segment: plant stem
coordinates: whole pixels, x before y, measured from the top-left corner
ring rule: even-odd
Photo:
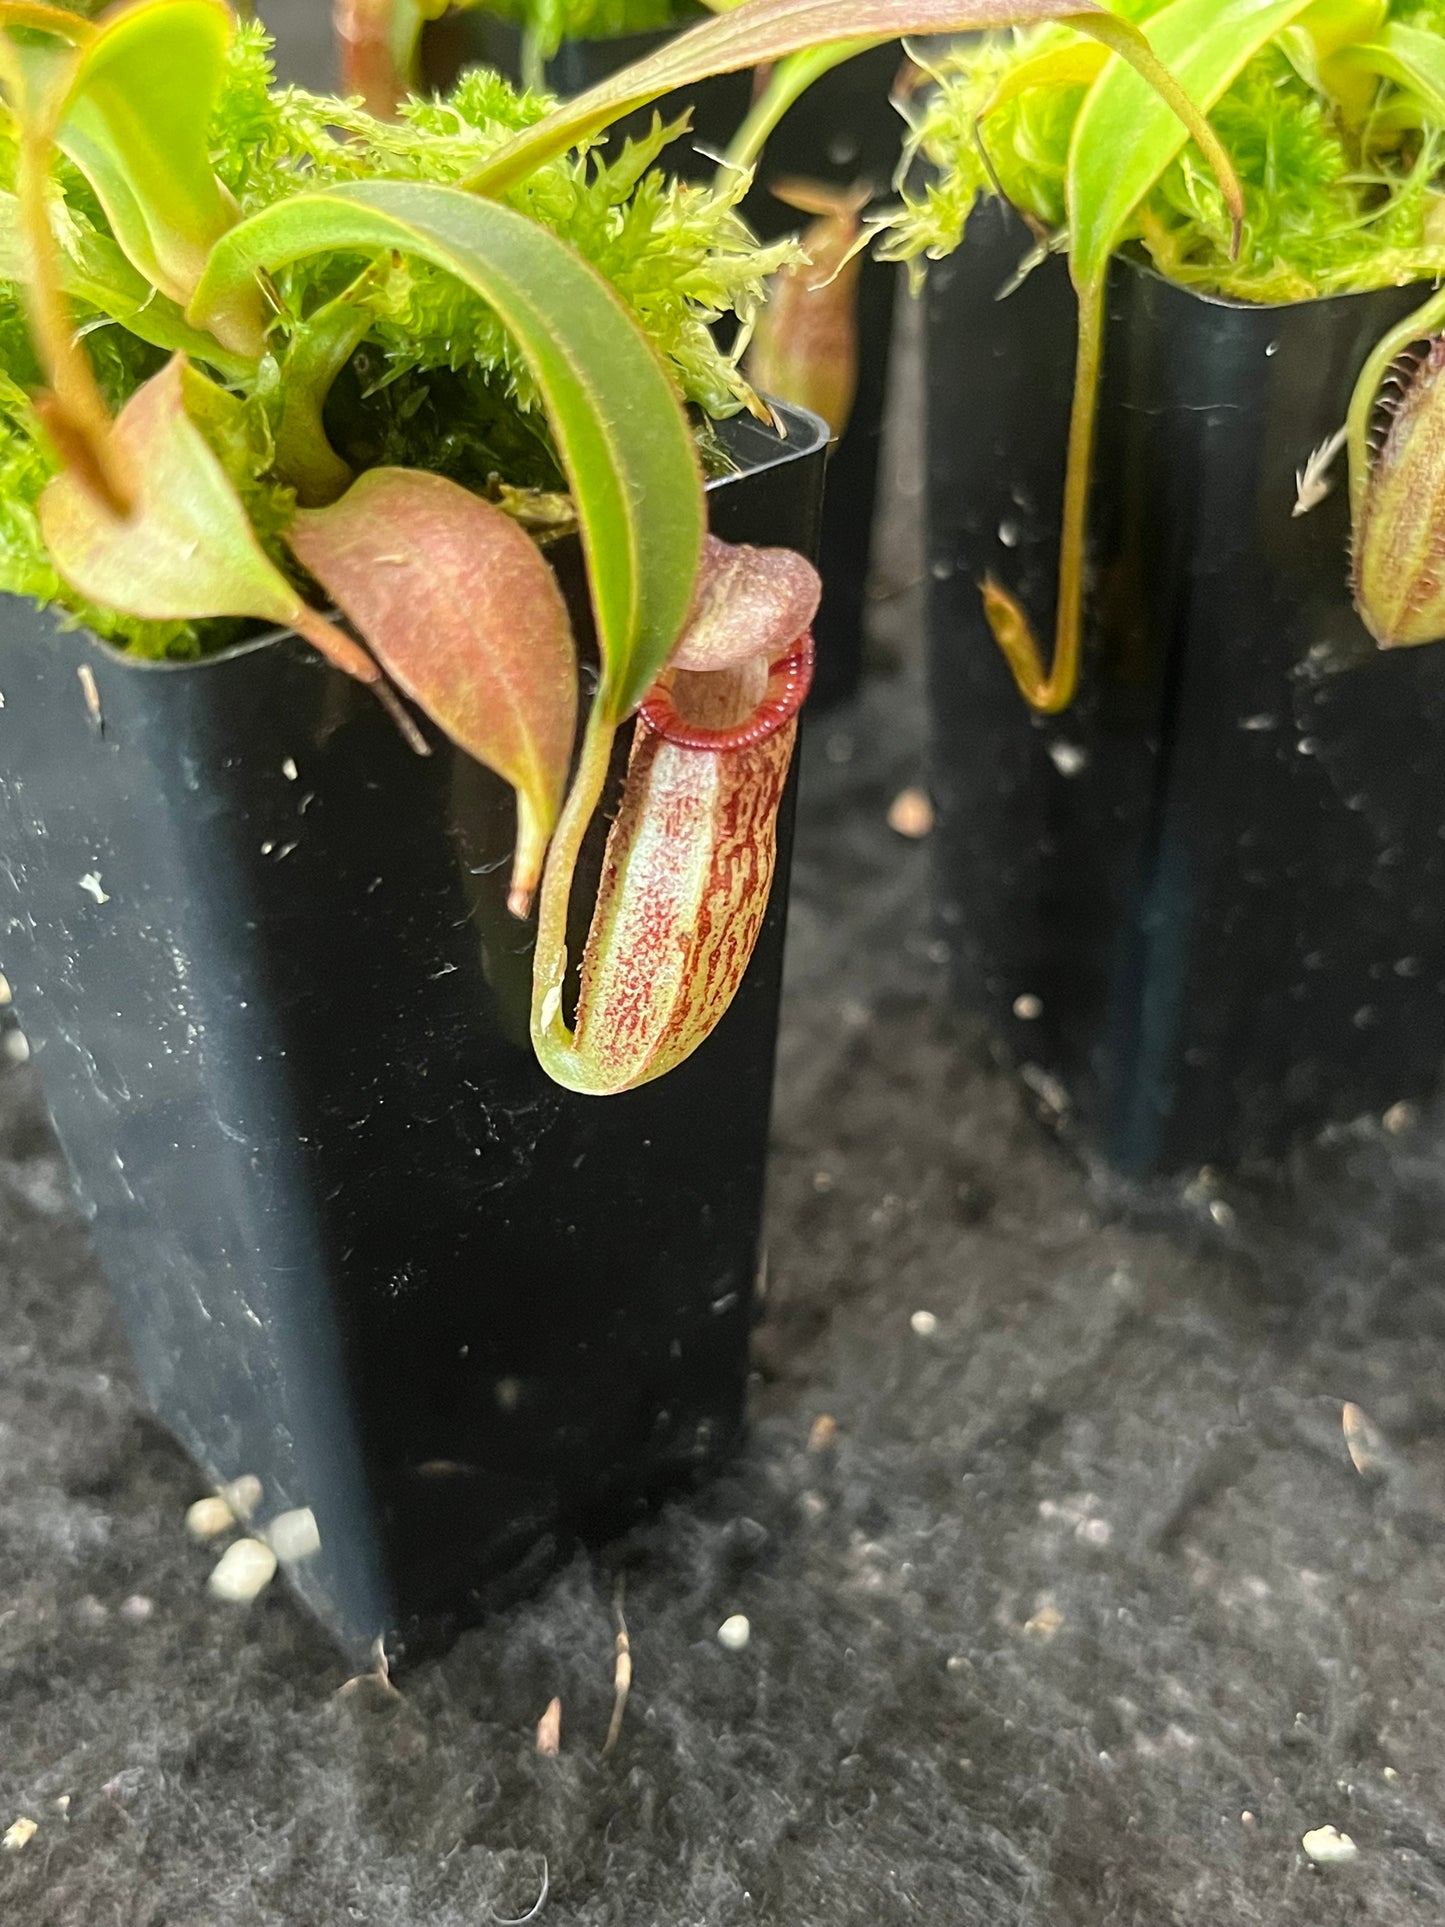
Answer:
[[[1383,336],[1365,363],[1354,389],[1347,418],[1350,508],[1352,520],[1357,522],[1369,476],[1369,430],[1378,392],[1394,360],[1414,343],[1427,338],[1445,324],[1445,287],[1440,288],[1419,308]]]
[[[533,966],[532,1027],[534,1042],[541,1049],[544,1040],[552,1047],[548,1054],[571,1047],[572,1039],[561,1014],[562,993],[568,967],[567,928],[574,872],[583,841],[602,796],[608,774],[616,726],[597,701],[593,701],[574,778],[551,841],[541,888]]]
[[[1101,277],[1080,289],[1077,349],[1061,529],[1053,661],[1046,673],[1038,646],[1019,602],[988,577],[983,592],[987,621],[1026,701],[1039,713],[1056,715],[1068,707],[1076,692],[1080,660],[1087,523],[1103,339],[1105,278]]]
[[[8,37],[0,32],[0,69],[17,115],[16,194],[19,224],[27,256],[25,297],[30,327],[52,394],[37,398],[36,410],[62,462],[114,515],[128,516],[134,504],[134,488],[111,438],[110,416],[87,357],[78,340],[64,290],[59,251],[50,219],[49,191],[56,118],[63,95],[63,82],[52,79],[45,100],[31,99],[22,66]]]
[[[793,54],[777,62],[767,84],[727,147],[722,172],[728,173],[752,167],[762,153],[765,143],[788,110],[815,81],[841,63],[885,42],[872,38],[841,42]]]
[[[360,95],[368,112],[381,119],[395,119],[398,106],[407,93],[410,77],[398,62],[394,42],[394,0],[333,0],[332,21],[340,69],[341,89],[344,95]]]
[[[519,58],[520,79],[524,90],[536,94],[547,92],[546,64],[542,54],[540,42],[534,29],[529,26],[522,30]]]
[[[331,387],[370,328],[371,316],[362,299],[379,280],[378,270],[372,266],[298,328],[292,340],[283,368],[281,413],[275,434],[275,467],[281,479],[294,485],[302,507],[326,506],[343,493],[353,479],[351,467],[337,455],[326,436],[323,413]]]

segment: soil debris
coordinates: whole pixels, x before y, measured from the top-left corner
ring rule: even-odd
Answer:
[[[208,1590],[214,1597],[233,1603],[247,1603],[256,1598],[272,1580],[277,1568],[277,1556],[271,1547],[260,1540],[247,1538],[238,1540],[226,1549],[209,1577]]]
[[[751,1626],[747,1615],[739,1613],[728,1617],[718,1628],[717,1637],[719,1643],[726,1649],[733,1652],[741,1651],[748,1645],[751,1635]]]
[[[932,830],[934,822],[933,806],[926,792],[919,787],[909,787],[896,795],[887,813],[888,826],[898,835],[915,840],[926,837]]]
[[[1329,1824],[1306,1832],[1301,1843],[1305,1854],[1318,1865],[1345,1865],[1358,1857],[1358,1848],[1350,1836]]]

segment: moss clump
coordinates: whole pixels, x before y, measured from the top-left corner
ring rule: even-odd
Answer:
[[[1438,95],[1376,70],[1358,47],[1318,57],[1315,43],[1302,27],[1284,32],[1255,56],[1209,115],[1245,188],[1245,220],[1239,256],[1231,259],[1231,228],[1217,184],[1191,142],[1138,209],[1133,238],[1168,277],[1216,295],[1255,302],[1296,300],[1433,278],[1445,272],[1445,107]],[[1000,84],[1016,66],[1045,47],[1078,38],[1065,28],[1051,28],[957,48],[933,69],[937,84],[913,123],[907,152],[933,164],[927,181],[907,188],[885,244],[894,259],[940,258],[957,246],[976,197],[999,190],[1040,225],[1056,231],[1065,223],[1064,187],[1070,138],[1086,93],[1083,86],[1028,89],[989,107]],[[1440,36],[1445,60],[1445,0],[1390,0],[1379,31],[1398,24]],[[1145,21],[1160,9],[1160,0],[1139,0],[1115,10]]]
[[[510,203],[568,241],[613,285],[668,364],[684,397],[709,418],[735,413],[750,393],[733,359],[717,345],[710,325],[730,315],[746,325],[760,303],[767,277],[798,254],[790,243],[760,248],[736,210],[747,179],[733,176],[720,190],[674,180],[651,166],[679,130],[655,123],[651,134],[605,156],[600,150],[550,160],[510,192]],[[533,379],[521,353],[485,302],[429,264],[392,259],[371,276],[363,301],[369,330],[327,403],[326,425],[336,447],[357,469],[385,461],[427,469],[480,489],[495,475],[517,486],[557,487],[560,474]],[[548,106],[484,71],[469,72],[447,99],[409,102],[399,123],[379,123],[351,104],[273,84],[269,38],[255,25],[239,29],[211,131],[216,170],[246,214],[317,185],[367,177],[458,183]],[[230,641],[235,625],[144,623],[87,607],[58,580],[40,541],[33,508],[53,467],[36,438],[26,395],[39,383],[14,281],[0,281],[0,589],[57,604],[110,638],[153,656],[182,656]],[[365,261],[349,255],[309,257],[275,277],[282,310],[257,375],[239,383],[245,446],[231,433],[218,448],[263,540],[281,565],[293,569],[279,540],[295,507],[290,492],[268,475],[288,339],[319,306],[353,282]],[[77,300],[75,313],[109,402],[117,408],[166,358],[99,308]],[[72,258],[113,244],[102,212],[77,170],[64,163],[57,172],[64,201],[57,218]],[[13,259],[13,137],[0,109],[0,264]]]

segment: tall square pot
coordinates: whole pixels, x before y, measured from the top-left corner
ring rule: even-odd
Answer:
[[[1296,473],[1343,422],[1356,378],[1373,344],[1423,297],[1411,288],[1262,308],[1201,298],[1125,258],[1110,273],[1104,383],[1091,494],[1085,660],[1077,702],[1056,720],[1027,711],[982,617],[977,586],[989,572],[1021,596],[1041,637],[1050,639],[1076,311],[1064,261],[1052,260],[999,301],[1031,238],[996,204],[977,211],[960,252],[931,272],[927,292],[929,646],[940,909],[961,1001],[984,1012],[1050,1115],[1126,1175],[1273,1159],[1304,1133],[1433,1089],[1445,1045],[1445,649],[1377,651],[1351,606],[1343,458],[1326,501],[1298,517]]]
[[[265,637],[195,665],[141,664],[13,598],[0,603],[0,952],[87,1221],[155,1410],[215,1484],[259,1479],[258,1530],[283,1513],[312,1514],[319,1544],[289,1567],[296,1588],[348,1650],[408,1654],[524,1586],[579,1539],[626,1523],[658,1495],[705,1474],[733,1449],[742,1422],[750,1309],[758,1257],[787,890],[791,795],[781,815],[778,874],[761,939],[732,1009],[694,1057],[668,1078],[612,1100],[582,1098],[551,1085],[535,1063],[526,1034],[531,932],[504,909],[515,818],[508,787],[434,732],[431,758],[414,757],[374,700],[291,636]],[[794,413],[786,442],[747,420],[726,429],[740,472],[709,490],[711,524],[720,536],[816,551],[825,447],[823,424]],[[576,545],[557,562],[580,637],[589,627]]]

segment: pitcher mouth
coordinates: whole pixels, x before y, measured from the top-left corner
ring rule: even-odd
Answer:
[[[639,718],[650,730],[678,747],[714,753],[724,753],[753,747],[770,738],[795,718],[811,686],[815,655],[812,631],[805,631],[770,666],[767,685],[758,707],[742,722],[721,730],[690,723],[678,714],[667,688],[655,686],[639,707]]]

